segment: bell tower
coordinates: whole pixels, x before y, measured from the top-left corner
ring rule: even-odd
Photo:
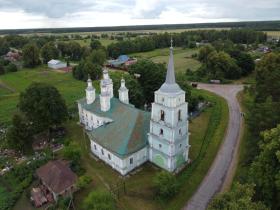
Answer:
[[[172,39],[171,42],[169,61],[165,81],[162,85],[159,90],[156,91],[154,95],[154,103],[152,103],[152,110],[150,123],[149,142],[149,160],[160,167],[168,171],[172,172],[183,165],[188,159],[189,149],[188,118],[188,105],[185,99],[185,93],[176,82],[175,78],[174,65],[173,52]]]

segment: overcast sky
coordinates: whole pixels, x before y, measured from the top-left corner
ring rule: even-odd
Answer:
[[[160,24],[191,23],[218,22],[233,21],[271,20],[280,20],[280,0],[0,0],[0,29],[33,28],[70,27],[114,26],[125,25]]]

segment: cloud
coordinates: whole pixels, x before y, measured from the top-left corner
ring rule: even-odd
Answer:
[[[0,9],[5,10],[11,10],[13,11],[18,9],[24,11],[24,12],[33,14],[38,15],[44,15],[50,18],[59,18],[71,13],[77,12],[81,10],[86,10],[88,6],[93,5],[87,1],[83,0],[82,1],[74,0],[0,0]]]
[[[8,22],[0,21],[0,28],[26,28],[49,27],[69,27],[104,26],[129,25],[152,24],[192,23],[199,22],[212,22],[250,20],[273,20],[280,19],[280,0],[254,0],[254,3],[244,3],[244,0],[43,0],[0,0],[0,20],[9,20]]]

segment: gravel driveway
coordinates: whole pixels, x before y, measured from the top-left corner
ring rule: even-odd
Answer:
[[[211,199],[215,194],[223,189],[225,184],[230,182],[232,177],[233,171],[237,158],[237,152],[240,140],[240,136],[241,122],[242,120],[240,112],[240,107],[238,101],[236,97],[238,92],[243,89],[243,85],[229,85],[207,84],[198,84],[198,88],[206,90],[214,93],[225,98],[228,104],[229,110],[229,119],[227,132],[225,136],[222,144],[211,167],[196,192],[188,202],[183,209],[186,210],[204,210],[207,206]]]

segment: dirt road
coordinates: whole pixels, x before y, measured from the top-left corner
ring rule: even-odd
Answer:
[[[243,85],[227,85],[205,84],[198,84],[198,88],[206,90],[214,93],[225,98],[228,104],[229,110],[229,119],[227,132],[224,138],[224,140],[220,148],[212,165],[207,174],[204,178],[198,189],[183,209],[186,210],[201,210],[205,209],[213,196],[224,188],[226,184],[231,182],[233,170],[237,159],[237,151],[239,146],[240,138],[240,132],[242,121],[240,107],[237,98],[237,93],[243,89]]]

